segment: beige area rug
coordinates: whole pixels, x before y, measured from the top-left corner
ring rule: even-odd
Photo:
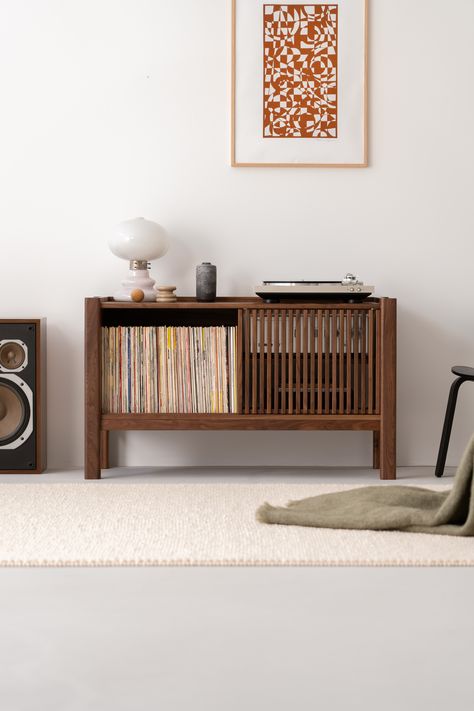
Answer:
[[[255,510],[265,499],[279,505],[295,499],[354,487],[340,485],[272,484],[116,484],[103,482],[8,484],[0,484],[0,566],[188,566],[192,565],[227,566],[474,566],[474,539],[411,533],[331,530],[260,524],[255,519]]]

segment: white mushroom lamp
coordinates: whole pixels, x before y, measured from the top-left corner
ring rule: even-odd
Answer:
[[[161,257],[167,252],[169,245],[169,240],[166,232],[163,227],[156,223],[141,217],[122,222],[115,228],[114,233],[109,242],[109,246],[112,253],[121,258],[129,261],[129,277],[122,282],[122,288],[114,294],[114,301],[132,301],[131,293],[137,289],[143,290],[144,296],[143,301],[151,302],[156,300],[156,294],[153,289],[155,282],[149,275],[149,261]]]

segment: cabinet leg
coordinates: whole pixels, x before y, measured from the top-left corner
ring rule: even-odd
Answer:
[[[380,434],[380,479],[385,480],[392,480],[396,479],[396,432],[395,427],[386,426],[384,427],[382,422],[382,428]]]
[[[84,380],[85,390],[85,453],[84,462],[86,479],[101,479],[101,460],[100,448],[101,438],[101,381],[100,374],[101,352],[101,333],[100,326],[101,322],[100,303],[100,298],[86,299],[85,306],[85,376]]]
[[[94,427],[86,427],[86,436],[85,459],[85,479],[92,480],[101,478],[101,474],[100,431]]]
[[[85,479],[88,480],[97,480],[101,479],[101,472],[100,467],[90,464],[85,466]]]
[[[380,469],[380,431],[373,431],[373,469]]]
[[[90,457],[86,463],[85,470],[85,480],[96,480],[101,479],[101,472],[99,459],[97,457],[97,462],[92,461]]]
[[[396,300],[384,298],[381,301],[381,320],[382,338],[380,354],[381,371],[380,394],[380,479],[396,479]]]
[[[106,430],[102,430],[100,436],[100,465],[101,469],[109,469],[109,432]]]

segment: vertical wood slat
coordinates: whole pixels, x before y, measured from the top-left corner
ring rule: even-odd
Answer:
[[[360,345],[359,315],[359,310],[354,310],[353,317],[353,343],[354,363],[353,404],[353,410],[354,414],[359,414],[359,367]]]
[[[323,313],[321,309],[318,309],[317,313],[318,321],[318,336],[317,359],[317,414],[322,414],[323,404]]]
[[[300,414],[301,381],[301,312],[296,309],[295,316],[295,375],[294,373],[295,387],[294,389],[295,393],[295,414]]]
[[[243,313],[242,309],[238,309],[237,316],[237,413],[242,415],[243,411],[243,356],[244,358],[243,351],[244,347],[243,342]]]
[[[259,350],[259,372],[258,405],[258,410],[259,414],[263,414],[265,410],[264,388],[265,384],[265,332],[266,310],[259,310],[258,315],[259,316],[258,320]]]
[[[273,358],[272,353],[274,348],[273,337],[273,324],[274,312],[271,310],[267,310],[266,313],[266,385],[266,414],[272,414],[272,360]]]
[[[257,342],[257,310],[252,308],[251,315],[251,321],[252,327],[251,342],[252,371],[252,403],[251,410],[252,414],[258,414],[257,401],[257,351],[258,347]]]
[[[324,410],[325,414],[329,414],[330,408],[330,386],[329,382],[330,376],[330,312],[327,308],[324,313]]]
[[[304,308],[303,313],[302,349],[303,366],[302,385],[302,404],[301,406],[303,415],[308,413],[308,310]]]
[[[294,341],[294,313],[293,309],[288,309],[288,340],[287,344],[288,348],[288,414],[293,414],[293,378],[294,372],[293,363]]]
[[[360,349],[361,365],[361,399],[360,408],[362,414],[366,414],[367,410],[366,400],[367,376],[366,338],[367,338],[366,328],[367,314],[365,311],[361,311],[360,315],[362,320],[361,329]]]
[[[315,414],[315,399],[316,377],[316,360],[315,355],[316,329],[315,325],[316,323],[315,319],[316,319],[315,311],[312,309],[310,312],[310,326],[309,330],[310,348],[310,399],[309,406],[310,414]]]
[[[345,325],[344,310],[340,309],[339,312],[339,361],[338,399],[338,414],[344,414],[344,368],[345,332]]]
[[[331,380],[331,414],[337,414],[337,311],[332,308],[330,321],[331,323],[331,363],[332,367]]]
[[[273,351],[274,367],[273,405],[273,413],[278,415],[279,411],[279,371],[280,349],[280,340],[279,336],[280,322],[279,311],[277,308],[273,313],[273,336],[272,340],[273,344],[272,351]]]
[[[250,312],[245,309],[244,316],[244,347],[245,351],[244,366],[244,377],[245,381],[244,394],[244,410],[245,414],[250,414],[250,354],[251,350],[250,341]]]
[[[352,410],[352,313],[350,310],[346,310],[346,414],[351,414]]]
[[[375,413],[380,414],[380,397],[381,375],[381,319],[380,310],[376,310],[376,320],[375,324],[376,328],[375,366]]]
[[[369,313],[368,338],[368,414],[373,414],[374,406],[374,310],[370,308]]]
[[[288,323],[287,309],[283,309],[281,313],[281,390],[281,413],[286,415],[287,411],[286,385],[287,371],[287,340],[286,336]]]

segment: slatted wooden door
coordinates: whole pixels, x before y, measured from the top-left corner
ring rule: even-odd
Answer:
[[[380,410],[380,311],[377,307],[365,309],[350,307],[344,308],[278,308],[244,309],[242,320],[243,335],[242,382],[242,410],[244,414],[308,414],[312,415],[359,414],[378,414]]]

